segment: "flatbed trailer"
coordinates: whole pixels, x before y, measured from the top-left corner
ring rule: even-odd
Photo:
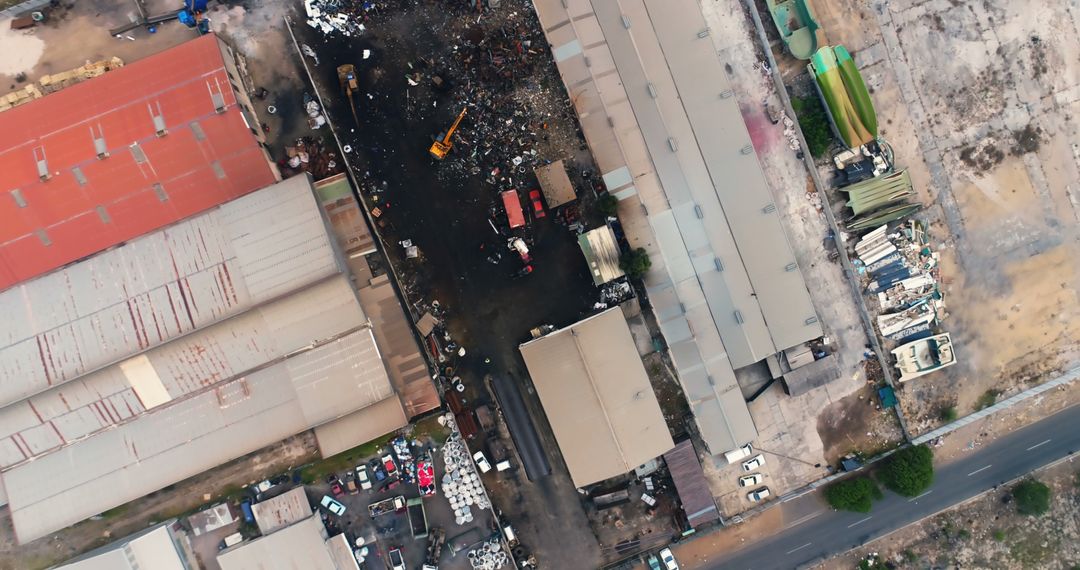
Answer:
[[[372,504],[368,506],[369,513],[372,518],[402,510],[406,507],[406,501],[403,496],[399,495]]]

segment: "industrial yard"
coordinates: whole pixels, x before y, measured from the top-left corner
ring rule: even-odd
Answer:
[[[940,277],[949,311],[946,326],[957,343],[958,364],[935,375],[906,384],[899,398],[914,434],[942,423],[943,411],[953,407],[960,416],[1076,366],[1076,272],[1071,268],[1076,224],[1075,194],[1077,187],[1077,47],[1065,38],[1078,24],[1077,13],[1066,4],[1044,5],[1032,9],[1004,1],[977,4],[893,2],[887,5],[818,0],[813,6],[829,41],[847,45],[866,79],[879,114],[883,137],[891,143],[898,164],[908,168],[919,195],[932,246],[940,253]]]
[[[832,0],[290,0],[265,3],[248,0],[30,0],[0,26],[0,162],[9,199],[0,201],[0,303],[12,316],[0,338],[0,568],[145,567],[151,551],[185,570],[245,570],[301,561],[313,570],[647,567],[670,544],[694,569],[819,516],[818,486],[926,433],[1078,367],[1076,229],[1080,224],[1080,49],[1068,40],[1080,31],[1080,13],[1070,5]],[[1038,549],[1018,519],[957,535],[964,518],[992,513],[995,494],[894,535],[883,556],[897,563],[954,559],[1009,567],[1068,554],[1069,529]],[[1066,385],[931,443],[943,464],[1080,400]],[[999,545],[984,557],[963,541],[992,534]],[[1058,494],[1072,496],[1061,467],[1046,473]],[[840,568],[871,554],[865,549],[828,563]]]

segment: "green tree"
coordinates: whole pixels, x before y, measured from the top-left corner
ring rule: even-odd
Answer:
[[[1012,493],[1016,501],[1017,510],[1020,514],[1038,516],[1046,513],[1050,509],[1051,490],[1046,484],[1034,479],[1028,479],[1015,486]]]
[[[871,511],[872,501],[882,498],[883,494],[876,484],[869,477],[856,477],[840,481],[829,486],[825,492],[826,501],[835,509],[865,513]]]
[[[610,194],[605,194],[600,196],[597,202],[597,208],[600,213],[607,217],[612,217],[616,215],[618,206],[618,199]]]
[[[651,262],[645,248],[638,248],[633,250],[623,253],[620,260],[620,266],[626,274],[632,278],[636,278],[642,276],[651,266]]]
[[[933,483],[933,456],[932,451],[926,444],[902,449],[895,453],[886,460],[878,475],[882,483],[888,488],[902,495],[912,497],[919,495]]]
[[[958,416],[957,410],[955,406],[950,406],[944,407],[940,410],[940,419],[946,422],[951,422],[956,420]]]
[[[807,143],[810,154],[817,159],[824,156],[832,144],[832,132],[823,106],[819,98],[811,96],[803,98],[795,98],[791,100],[792,107],[796,114],[799,124]]]

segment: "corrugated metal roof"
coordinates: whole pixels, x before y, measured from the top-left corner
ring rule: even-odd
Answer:
[[[261,501],[251,506],[257,526],[263,535],[268,535],[280,529],[312,516],[312,509],[306,494],[305,488],[301,486],[280,495]]]
[[[157,527],[139,534],[121,539],[97,551],[92,552],[79,559],[57,567],[56,570],[187,570],[188,566],[179,551],[169,528],[176,521],[170,521]]]
[[[297,369],[290,365],[296,355],[143,415],[67,447],[60,453],[49,453],[3,472],[16,534],[20,542],[25,543],[313,427],[341,417],[392,395],[384,370],[369,368],[365,354],[374,351],[374,341],[369,329],[362,329],[302,353],[307,359],[325,362],[324,366]]]
[[[307,178],[302,175],[274,185],[56,271],[0,292],[0,313],[9,316],[0,323],[0,378],[9,379],[0,385],[0,406],[24,398],[214,323],[341,271]]]
[[[286,365],[298,376],[316,371],[328,363],[312,359],[316,351],[297,353],[318,342],[327,342],[366,321],[346,276],[340,276],[201,330],[0,410],[0,468],[7,468],[137,417],[146,411],[176,401],[236,379],[261,366],[288,358]],[[376,370],[385,377],[377,348],[372,343],[349,358],[365,370]],[[307,409],[336,404],[333,394],[323,394],[313,385],[305,392],[298,394]],[[380,399],[390,392],[389,384],[364,387]],[[322,410],[312,409],[313,416],[322,416]]]
[[[352,258],[369,254],[376,251],[374,239],[352,193],[352,188],[346,175],[343,173],[315,182],[315,190],[338,239],[339,245],[346,256]]]
[[[719,511],[710,490],[699,459],[691,441],[686,440],[676,445],[674,449],[665,454],[664,458],[667,465],[684,511],[691,527],[698,527],[720,519]]]
[[[621,200],[620,220],[632,247],[645,247],[653,261],[644,281],[702,436],[712,452],[727,451],[752,440],[758,435],[732,370],[821,334],[800,271],[786,271],[793,258],[782,226],[769,206],[772,200],[734,97],[723,97],[732,89],[708,38],[697,34],[707,28],[699,6],[690,0],[678,0],[677,4],[652,0],[600,2],[593,0],[534,0],[534,5],[554,52],[568,45],[587,46],[559,61],[557,65],[579,117],[586,140],[610,191]]]
[[[674,444],[621,309],[616,307],[540,338],[522,344],[520,348],[575,485],[582,487],[625,473],[671,449]]]
[[[605,225],[594,229],[578,236],[578,242],[588,265],[595,285],[599,286],[626,274],[620,266],[620,251],[614,233],[610,227]]]
[[[388,397],[383,400],[343,417],[316,427],[314,431],[321,456],[330,457],[364,444],[390,432],[408,425],[408,419],[405,414],[401,401],[398,397]]]
[[[222,570],[269,570],[273,569],[338,570],[330,554],[326,539],[326,531],[318,516],[314,516],[279,531],[236,546],[217,555],[217,561]]]
[[[0,131],[6,134],[0,146],[0,186],[8,196],[0,194],[0,290],[275,182],[278,174],[243,117],[217,37],[209,34],[0,114]],[[159,134],[153,116],[161,114],[168,129]],[[102,139],[108,152],[99,158],[95,140]],[[223,96],[224,110],[218,113],[212,95]],[[196,123],[206,138],[201,141],[191,123]]]
[[[325,541],[326,546],[331,558],[335,565],[336,570],[360,570],[359,564],[353,551],[353,548],[346,535],[343,533],[330,538]]]

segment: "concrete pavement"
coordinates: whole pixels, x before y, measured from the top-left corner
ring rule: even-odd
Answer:
[[[1080,450],[1080,406],[1073,406],[985,445],[968,456],[937,468],[934,484],[918,498],[905,498],[887,491],[885,499],[876,503],[870,514],[832,511],[817,492],[801,497],[781,506],[785,511],[785,520],[793,521],[778,533],[730,553],[716,553],[709,556],[706,564],[694,565],[684,559],[685,566],[712,569],[791,569],[821,561],[882,536],[986,491],[996,485],[1021,476]],[[688,546],[675,548],[676,557]]]

